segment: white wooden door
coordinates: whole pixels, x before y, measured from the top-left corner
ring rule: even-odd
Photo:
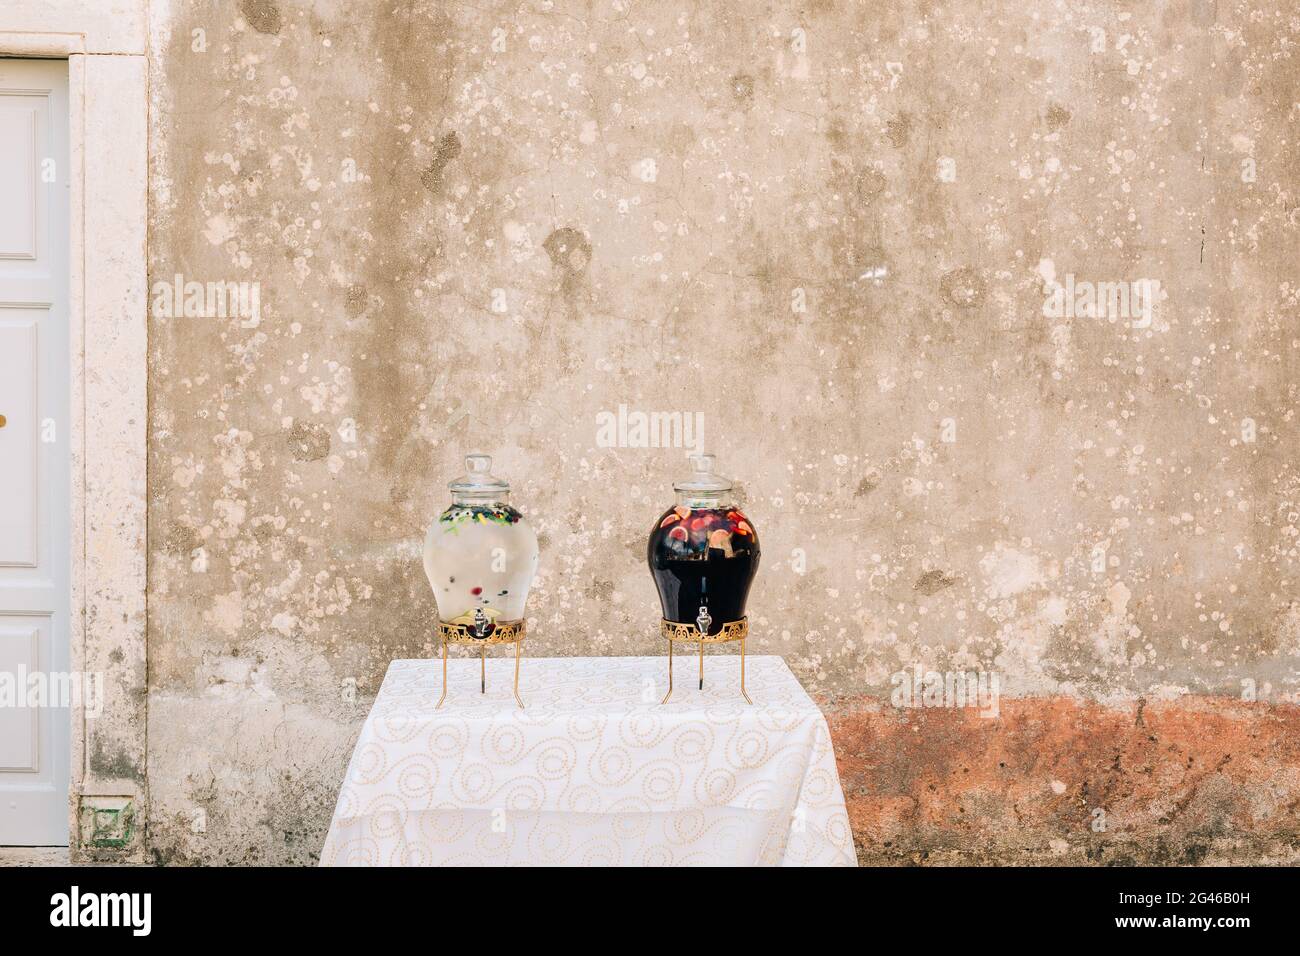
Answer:
[[[69,714],[65,692],[69,665],[70,544],[69,369],[69,244],[68,73],[66,60],[0,59],[0,569],[0,845],[64,845],[68,843]],[[30,694],[43,678],[57,689],[41,698]]]

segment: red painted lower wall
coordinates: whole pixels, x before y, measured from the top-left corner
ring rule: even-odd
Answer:
[[[865,864],[1109,864],[1294,863],[1300,861],[1300,706],[1188,696],[1174,701],[1144,701],[1112,706],[1063,698],[1002,699],[997,717],[982,717],[976,709],[899,709],[873,698],[823,702],[830,725],[860,861]]]

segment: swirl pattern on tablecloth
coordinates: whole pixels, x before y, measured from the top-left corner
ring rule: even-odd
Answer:
[[[393,661],[354,750],[322,855],[322,865],[640,865],[745,864],[854,865],[853,846],[826,720],[779,657],[749,657],[745,680],[753,705],[739,697],[739,658],[716,653],[708,656],[704,691],[681,662],[671,701],[661,706],[668,666],[663,658],[525,658],[519,688],[527,708],[513,704],[513,657],[487,660],[487,693],[480,693],[480,663],[470,657],[450,660],[447,701],[440,710],[441,661]]]

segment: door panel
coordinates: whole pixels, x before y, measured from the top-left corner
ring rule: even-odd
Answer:
[[[9,95],[0,100],[0,141],[9,144],[0,154],[0,258],[34,259],[37,253],[36,244],[37,201],[36,148],[38,110],[27,103],[31,98]]]
[[[34,322],[8,324],[0,313],[0,415],[5,416],[0,428],[0,523],[0,566],[36,567],[37,513],[36,482],[38,463],[36,442],[37,366],[36,326]]]
[[[0,845],[62,845],[68,843],[69,698],[28,700],[30,686],[68,687],[69,673],[70,534],[71,520],[69,435],[70,385],[68,265],[69,233],[68,93],[66,61],[0,59],[0,417],[0,670]]]
[[[0,772],[37,773],[40,769],[40,752],[39,722],[37,712],[25,705],[26,675],[41,672],[41,629],[34,624],[0,623],[0,680],[8,680],[9,686],[0,688],[4,706],[0,706]]]

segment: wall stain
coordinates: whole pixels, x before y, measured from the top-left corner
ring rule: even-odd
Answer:
[[[331,448],[331,435],[328,426],[320,423],[297,422],[289,429],[287,440],[294,459],[301,462],[319,461],[327,457]]]
[[[361,283],[356,283],[349,286],[346,292],[344,306],[346,314],[353,317],[359,316],[365,312],[369,303],[369,294],[365,285]]]
[[[245,20],[257,31],[264,34],[278,35],[282,25],[281,13],[277,5],[269,0],[240,0],[239,9]]]
[[[438,141],[432,162],[420,172],[420,181],[429,191],[436,194],[441,192],[444,186],[444,177],[447,166],[462,153],[462,144],[455,131],[450,131],[442,136]]]
[[[563,287],[567,293],[574,288],[588,268],[592,257],[592,247],[584,234],[573,227],[562,227],[551,232],[543,243],[543,247],[555,267],[561,274]]]
[[[940,287],[942,297],[953,305],[963,309],[975,309],[983,302],[986,292],[986,283],[975,269],[968,267],[963,267],[946,272],[941,278]]]
[[[913,589],[926,596],[931,596],[957,583],[957,579],[937,569],[933,569],[921,575],[913,585]]]

